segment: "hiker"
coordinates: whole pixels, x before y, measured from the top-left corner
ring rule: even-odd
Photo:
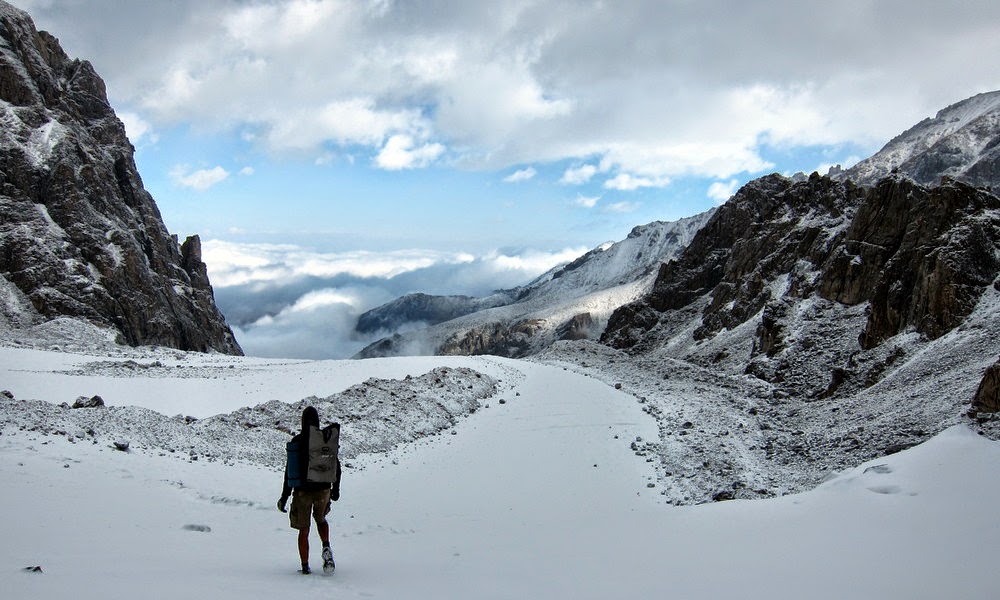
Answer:
[[[313,406],[307,406],[302,413],[302,429],[287,445],[287,456],[282,495],[276,505],[281,512],[287,512],[286,505],[290,494],[293,500],[289,514],[290,526],[298,531],[298,546],[302,574],[309,574],[309,536],[311,520],[315,520],[323,547],[322,553],[324,573],[330,573],[335,569],[329,538],[329,525],[325,516],[330,512],[331,502],[339,500],[340,461],[335,457],[339,449],[339,424],[335,423],[321,430],[318,412]],[[316,447],[322,445],[323,455],[318,454]],[[317,436],[310,445],[310,436]],[[323,439],[327,439],[327,445],[323,445]]]

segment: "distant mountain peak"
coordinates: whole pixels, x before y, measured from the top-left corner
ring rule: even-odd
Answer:
[[[937,185],[943,175],[977,186],[997,186],[1000,182],[1000,90],[977,95],[944,108],[932,118],[927,118],[890,141],[878,153],[836,176],[837,179],[849,179],[861,185],[871,185],[892,172],[899,172],[924,185]]]

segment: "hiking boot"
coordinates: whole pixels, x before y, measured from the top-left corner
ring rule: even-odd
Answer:
[[[335,565],[332,554],[332,549],[328,546],[323,548],[322,554],[323,562],[323,567],[324,573],[328,574],[332,573],[335,569]]]

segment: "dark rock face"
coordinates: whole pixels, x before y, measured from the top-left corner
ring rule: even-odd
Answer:
[[[982,412],[993,413],[1000,412],[1000,362],[992,365],[987,369],[975,395],[972,405],[973,412]]]
[[[592,316],[589,312],[575,315],[556,329],[556,334],[559,340],[579,340],[590,339],[592,330],[596,326]]]
[[[515,358],[526,356],[531,352],[532,340],[542,329],[544,322],[536,319],[528,319],[508,325],[503,323],[491,323],[450,336],[436,351],[441,355],[494,355]]]
[[[28,15],[0,1],[0,166],[0,273],[29,299],[38,319],[64,316],[81,318],[119,330],[123,341],[133,345],[156,344],[188,350],[242,353],[216,305],[196,236],[187,240],[182,249],[166,229],[152,197],[144,189],[133,160],[134,150],[107,100],[104,83],[88,62],[69,59],[51,34],[36,31]]]
[[[898,175],[883,180],[871,190],[816,175],[798,183],[774,174],[748,184],[717,212],[678,259],[663,266],[649,296],[615,311],[601,339],[605,344],[642,353],[677,335],[676,314],[701,305],[701,323],[692,333],[697,342],[758,319],[746,371],[772,383],[809,378],[795,390],[813,397],[832,397],[859,372],[865,371],[849,389],[873,385],[900,356],[894,349],[863,367],[853,363],[853,353],[874,348],[898,334],[912,330],[933,341],[962,324],[1000,272],[1000,200],[988,190],[949,180],[930,190]],[[819,339],[841,340],[849,325],[835,306],[866,306],[868,311],[856,332],[857,346],[836,342],[827,347],[815,347]],[[802,347],[788,337],[805,328],[817,334]],[[816,373],[826,373],[826,380],[817,380]]]
[[[656,314],[683,308],[706,296],[711,298],[694,338],[701,339],[745,322],[763,309],[768,302],[784,294],[786,289],[774,290],[767,286],[777,278],[785,275],[787,292],[802,296],[814,288],[811,266],[825,258],[837,242],[839,231],[865,192],[849,183],[842,184],[817,175],[799,183],[775,174],[748,183],[702,228],[678,259],[662,266],[649,296],[631,306],[624,307],[612,315],[601,341],[623,349],[634,344],[634,334],[621,334],[637,328],[648,331],[661,320]],[[765,352],[774,342],[764,341],[762,347]]]
[[[924,188],[908,180],[892,178],[883,181],[867,195],[838,250],[824,265],[820,294],[825,298],[848,304],[870,301],[871,308],[868,321],[860,340],[862,348],[870,348],[910,327],[932,340],[957,327],[972,310],[987,286],[993,282],[1000,270],[996,249],[1000,240],[1000,219],[994,213],[1000,206],[1000,199],[984,190],[953,181],[932,189]]]

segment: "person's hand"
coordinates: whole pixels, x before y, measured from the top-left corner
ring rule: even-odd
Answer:
[[[332,504],[332,502],[328,501],[324,514],[324,516],[330,513]]]
[[[283,497],[278,500],[277,505],[278,510],[282,512],[283,513],[287,513],[286,505],[287,501],[287,498]]]

